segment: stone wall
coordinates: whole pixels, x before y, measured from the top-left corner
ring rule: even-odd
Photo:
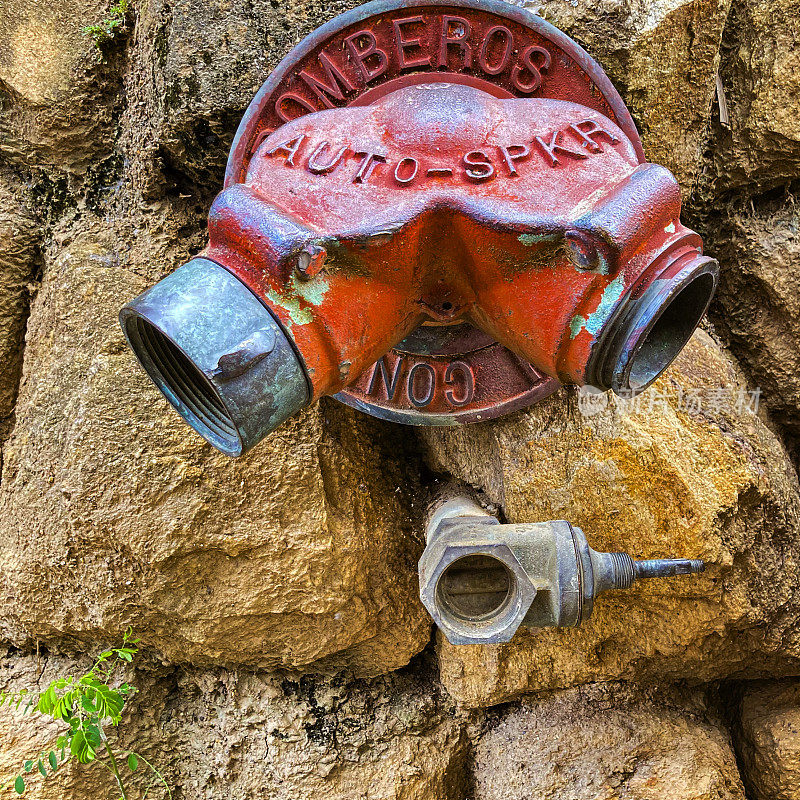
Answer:
[[[672,168],[682,184],[688,218],[721,262],[723,280],[709,320],[669,371],[634,406],[602,396],[588,409],[570,390],[503,419],[459,429],[411,429],[384,423],[326,400],[285,425],[243,459],[229,461],[191,434],[138,369],[115,322],[119,304],[185,261],[204,245],[206,213],[217,190],[238,119],[259,86],[293,43],[355,2],[308,0],[135,0],[127,25],[99,50],[81,29],[108,16],[106,0],[4,0],[0,13],[0,690],[43,686],[53,677],[79,668],[132,624],[145,649],[131,677],[139,688],[120,730],[123,741],[163,766],[178,799],[394,800],[656,800],[796,800],[800,793],[800,583],[800,488],[796,471],[800,413],[800,221],[795,199],[800,189],[800,2],[794,0],[550,0],[522,3],[572,35],[600,61],[629,104],[650,159]],[[643,586],[599,600],[591,623],[578,630],[522,632],[509,645],[453,647],[436,634],[417,597],[416,562],[422,549],[421,521],[429,489],[441,477],[469,484],[513,523],[565,517],[583,529],[596,549],[625,550],[641,557],[692,555],[709,563],[705,575]],[[59,730],[6,708],[0,711],[0,783],[17,772],[21,759],[50,745]],[[40,800],[116,799],[105,772],[75,766],[32,788]]]

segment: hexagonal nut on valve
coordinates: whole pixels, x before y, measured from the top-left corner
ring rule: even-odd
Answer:
[[[511,548],[506,543],[494,541],[484,535],[479,538],[469,536],[468,531],[455,529],[443,532],[426,549],[420,561],[420,597],[426,608],[449,642],[455,645],[505,643],[511,640],[525,617],[536,595],[536,589]]]

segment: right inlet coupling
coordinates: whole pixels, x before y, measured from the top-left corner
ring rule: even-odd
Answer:
[[[503,524],[469,498],[460,496],[441,503],[430,516],[426,531],[427,544],[419,564],[420,594],[422,602],[451,644],[488,644],[510,642],[519,627],[576,627],[591,616],[595,597],[609,589],[627,589],[636,579],[672,576],[702,572],[705,564],[701,560],[667,559],[635,561],[625,553],[599,553],[590,547],[583,532],[566,521],[518,524]]]

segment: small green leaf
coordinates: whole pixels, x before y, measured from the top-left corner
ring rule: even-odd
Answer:
[[[138,764],[138,758],[134,753],[130,753],[127,760],[128,766],[131,771],[136,771]]]
[[[26,760],[24,763],[24,768],[25,772],[30,772],[33,770],[34,766],[34,762],[31,760]]]
[[[72,737],[70,744],[70,750],[72,755],[76,756],[80,753],[81,748],[85,746],[85,734],[78,729]]]
[[[73,756],[81,763],[88,763],[95,759],[96,753],[94,749],[83,732],[79,730],[74,735],[70,744],[70,750]]]
[[[25,790],[25,782],[22,776],[18,776],[15,781],[14,788],[17,794],[22,795]]]
[[[39,772],[43,775],[41,776],[47,777],[47,771],[42,760],[40,758],[37,765]]]
[[[51,684],[48,688],[39,698],[37,705],[37,710],[45,714],[51,715],[58,700],[54,686]]]
[[[89,714],[95,714],[98,710],[88,697],[86,695],[82,695],[80,699],[83,710]]]
[[[99,728],[95,725],[88,724],[85,728],[85,732],[86,738],[90,745],[98,750],[101,746],[102,748],[103,740]]]
[[[128,652],[124,650],[120,650],[119,652],[118,650],[118,656],[122,659],[128,662],[132,662],[132,655]]]
[[[56,755],[54,751],[51,751],[48,756],[48,761],[53,772],[57,770],[58,764],[58,760]]]

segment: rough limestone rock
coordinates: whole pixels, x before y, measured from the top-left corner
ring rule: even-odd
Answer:
[[[797,627],[800,610],[785,601],[800,589],[798,483],[793,469],[776,435],[745,406],[753,399],[730,360],[705,332],[698,332],[671,369],[631,407],[604,394],[578,398],[562,393],[525,412],[479,426],[423,431],[432,469],[450,473],[484,491],[490,501],[500,506],[509,523],[565,518],[583,529],[595,550],[623,550],[641,558],[679,556],[705,559],[709,568],[703,575],[637,583],[631,590],[601,595],[590,621],[578,629],[522,631],[507,645],[455,647],[438,637],[442,680],[453,695],[467,705],[490,705],[533,691],[617,678],[703,681],[725,676],[759,676],[765,672],[792,673],[800,668],[800,638]]]
[[[728,125],[718,126],[713,146],[713,175],[715,193],[720,194],[742,187],[750,192],[770,188],[795,180],[800,172],[800,117],[797,112],[797,100],[800,95],[800,2],[796,0],[746,0],[732,4],[720,68],[720,75],[729,117]]]
[[[287,680],[261,674],[251,675],[212,674],[188,675],[177,682],[184,699],[174,710],[167,704],[167,732],[175,731],[176,748],[188,755],[180,782],[189,797],[208,797],[209,787],[226,786],[220,797],[251,798],[349,800],[360,797],[378,800],[458,800],[463,799],[467,742],[463,724],[438,704],[431,673],[424,682],[417,677],[393,675],[371,682],[320,681],[311,679]],[[206,735],[199,741],[193,723],[200,712],[211,705],[222,711],[206,728]]]
[[[159,395],[124,344],[116,316],[122,298],[135,296],[147,283],[118,263],[122,255],[111,231],[99,237],[78,236],[48,265],[29,320],[25,367],[13,435],[5,445],[0,504],[0,636],[21,645],[36,639],[111,637],[131,623],[147,644],[177,662],[327,667],[348,666],[365,675],[401,667],[429,641],[430,623],[417,598],[415,563],[422,545],[412,526],[413,483],[404,472],[403,447],[388,427],[333,404],[326,411],[317,407],[282,428],[248,456],[235,461],[215,452],[186,426]]]
[[[122,720],[118,750],[136,749],[163,772],[173,788],[180,786],[182,800],[298,800],[312,797],[324,800],[460,800],[464,797],[467,749],[466,720],[455,712],[447,698],[439,694],[433,674],[427,666],[415,674],[405,671],[371,681],[281,676],[263,672],[164,670],[132,673],[128,678],[139,690]],[[7,709],[0,710],[4,744],[0,756],[0,783],[14,777],[25,759],[50,747],[60,728],[57,722],[42,726],[37,715],[22,716]],[[35,771],[29,778],[33,796],[40,800],[117,800],[108,775],[102,768],[71,765],[44,782]],[[0,688],[45,687],[51,678],[86,668],[87,663],[45,654],[41,657],[12,655],[0,659]],[[133,783],[140,797],[147,773],[141,766]]]
[[[0,155],[27,166],[39,166],[48,171],[86,172],[96,159],[109,155],[111,142],[109,134],[113,123],[115,86],[112,62],[104,60],[91,38],[82,34],[83,29],[108,17],[108,4],[103,0],[67,0],[57,3],[5,0],[0,7]]]
[[[130,161],[127,173],[136,180],[136,189],[147,197],[159,197],[165,190],[179,193],[206,192],[208,202],[220,188],[230,146],[242,115],[262,83],[285,54],[307,34],[339,13],[359,5],[358,0],[293,0],[277,5],[269,0],[196,3],[191,0],[154,0],[141,8],[133,43],[132,64],[125,83],[127,101],[121,143]]]
[[[625,0],[528,0],[515,3],[534,11],[578,40],[602,66],[626,101],[640,132],[648,160],[666,166],[675,173],[687,197],[698,176],[702,154],[708,133],[711,106],[714,96],[721,40],[731,0],[659,0],[655,2],[629,2]]]
[[[28,206],[27,197],[10,174],[4,174],[0,169],[0,420],[13,410],[22,363],[22,349],[25,321],[36,264],[38,235],[34,217]]]
[[[528,701],[501,715],[498,723],[483,735],[476,747],[473,770],[474,800],[666,800],[744,800],[745,796],[728,735],[718,718],[706,708],[702,697],[696,693],[643,690],[610,686],[585,686]]]
[[[749,372],[753,383],[760,386],[776,421],[796,436],[800,431],[800,210],[793,195],[787,194],[780,197],[742,204],[732,211],[717,230],[713,247],[721,262],[721,285],[715,308],[715,322]]]
[[[745,691],[740,704],[739,719],[738,743],[749,789],[754,800],[798,800],[800,796],[800,683],[757,684]]]

